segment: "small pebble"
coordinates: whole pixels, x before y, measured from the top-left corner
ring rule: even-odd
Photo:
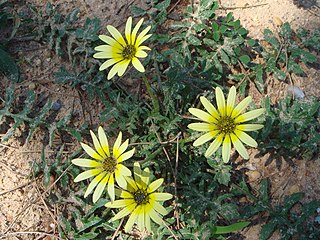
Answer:
[[[61,109],[62,105],[60,100],[57,100],[57,101],[53,103],[52,108],[53,111],[59,111]]]
[[[301,89],[302,88],[300,88],[296,86],[288,86],[287,90],[296,98],[298,99],[302,99],[306,96],[305,95]]]
[[[279,27],[283,25],[283,23],[281,19],[279,17],[275,16],[273,19],[274,24]]]

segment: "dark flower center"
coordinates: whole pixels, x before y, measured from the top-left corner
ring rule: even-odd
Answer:
[[[117,164],[117,160],[112,157],[106,157],[103,162],[103,167],[104,171],[105,171],[109,173],[113,173],[116,169]]]
[[[218,129],[221,133],[228,134],[233,133],[235,129],[237,124],[233,121],[235,120],[229,116],[225,116],[220,118],[218,124],[217,122]]]
[[[131,59],[135,56],[136,52],[136,49],[134,45],[126,45],[123,50],[122,53],[123,58],[126,59]]]
[[[142,205],[148,203],[149,199],[149,197],[146,191],[145,191],[141,189],[137,190],[134,194],[134,198],[135,202],[139,205]]]

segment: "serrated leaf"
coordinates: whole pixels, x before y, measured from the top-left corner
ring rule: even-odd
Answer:
[[[263,225],[259,235],[260,239],[261,240],[267,240],[275,230],[276,224],[274,223],[268,223],[264,225]]]
[[[133,17],[137,17],[142,16],[146,14],[146,11],[143,9],[133,4],[130,9],[131,11],[131,15],[132,13]]]
[[[224,204],[219,208],[219,214],[220,214],[227,220],[231,220],[236,219],[240,217],[240,215],[237,209],[238,208],[236,204],[228,203]]]
[[[293,207],[293,205],[294,205],[302,199],[304,195],[304,193],[300,192],[296,193],[295,193],[289,196],[285,196],[284,201],[284,211],[288,211],[289,209]]]

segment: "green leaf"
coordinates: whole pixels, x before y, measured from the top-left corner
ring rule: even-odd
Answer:
[[[219,234],[226,234],[238,231],[246,227],[251,223],[249,222],[239,222],[226,226],[215,226],[215,229],[214,234],[218,235]]]
[[[260,188],[259,191],[260,195],[259,197],[263,202],[267,202],[269,200],[268,191],[269,184],[267,179],[263,179],[260,184]]]
[[[143,9],[139,7],[137,7],[137,6],[133,4],[132,6],[131,4],[131,15],[132,13],[133,17],[137,17],[144,16],[146,13],[147,12]]]
[[[239,57],[239,60],[246,65],[251,61],[250,57],[247,55],[243,55]]]
[[[228,203],[226,203],[221,206],[219,210],[219,214],[220,214],[227,220],[231,220],[236,219],[240,217],[239,213],[237,209],[238,208],[236,204]]]
[[[197,46],[201,45],[201,41],[196,37],[194,35],[190,35],[187,37],[187,41],[192,45]]]
[[[223,62],[229,65],[230,63],[230,59],[223,49],[220,50],[220,55]]]
[[[241,35],[246,35],[247,34],[247,30],[246,29],[242,27],[243,28],[239,28],[238,31],[238,33]]]
[[[0,47],[0,71],[3,72],[6,77],[10,80],[17,83],[22,81],[22,79],[20,77],[20,73],[19,69],[17,65],[11,56],[6,52],[2,49]]]
[[[299,192],[297,193],[293,193],[293,194],[289,196],[285,196],[284,201],[284,208],[285,206],[284,210],[287,211],[303,198],[304,194],[303,192]]]
[[[279,80],[284,81],[286,78],[286,73],[276,67],[270,67],[271,71],[274,73],[274,77],[278,79]]]
[[[247,39],[247,44],[251,47],[255,46],[257,42],[255,42],[257,41],[253,39],[249,39],[248,41]]]
[[[275,230],[275,228],[277,224],[275,223],[268,223],[264,225],[263,225],[259,235],[260,239],[261,240],[267,240]]]

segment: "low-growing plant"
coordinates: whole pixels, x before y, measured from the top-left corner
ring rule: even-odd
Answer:
[[[60,175],[61,179],[57,190],[49,196],[50,203],[59,205],[61,209],[58,228],[60,237],[68,239],[104,239],[108,236],[138,239],[224,239],[223,235],[231,236],[236,231],[248,226],[247,219],[261,212],[269,214],[261,233],[261,239],[266,239],[278,228],[286,239],[301,233],[310,238],[312,234],[301,226],[309,226],[318,237],[315,225],[306,221],[311,217],[318,202],[310,202],[296,213],[294,207],[303,198],[300,193],[285,198],[284,203],[274,207],[269,196],[267,182],[262,181],[258,197],[250,191],[245,181],[239,183],[232,165],[224,164],[230,160],[231,141],[242,158],[250,158],[238,137],[245,131],[253,131],[262,128],[263,124],[245,124],[240,132],[234,127],[261,115],[264,109],[253,110],[244,115],[244,109],[248,106],[250,98],[246,98],[236,107],[235,85],[243,99],[251,81],[263,95],[266,76],[284,80],[292,74],[303,74],[301,63],[307,64],[315,62],[315,57],[303,47],[308,47],[307,38],[299,45],[289,24],[285,23],[277,33],[265,30],[265,43],[248,38],[246,29],[230,13],[225,16],[217,16],[218,1],[202,0],[187,7],[185,13],[169,19],[171,0],[150,0],[147,10],[134,6],[132,12],[134,16],[149,16],[141,28],[143,34],[139,37],[133,28],[135,19],[128,18],[125,28],[125,36],[122,40],[115,27],[108,26],[109,35],[100,36],[104,46],[99,39],[100,23],[98,19],[86,19],[83,26],[77,25],[78,10],[73,10],[65,16],[59,12],[59,6],[48,3],[43,11],[33,7],[33,29],[35,39],[45,44],[56,54],[69,62],[55,73],[55,83],[75,88],[82,94],[81,101],[95,99],[102,108],[102,112],[95,112],[100,121],[91,125],[84,123],[77,128],[71,125],[73,113],[69,112],[59,119],[50,116],[55,110],[54,103],[48,100],[39,105],[35,91],[22,92],[17,99],[14,86],[8,87],[0,111],[1,129],[5,129],[4,141],[13,135],[17,128],[27,126],[29,140],[36,128],[42,127],[49,132],[48,144],[52,148],[55,133],[69,134],[79,141],[89,157],[76,152],[68,158],[62,158],[63,142],[56,155],[47,157],[43,148],[41,161],[33,163],[34,176],[43,175],[44,185],[48,185],[50,177]],[[270,153],[287,158],[301,156],[309,160],[316,153],[319,146],[319,105],[316,99],[294,100],[288,98],[271,107],[267,98],[263,106],[266,110],[266,122],[261,134],[253,134],[260,144],[261,154]],[[195,130],[213,134],[207,141],[218,137],[213,132],[218,130],[223,140],[218,147],[212,146],[209,155],[203,156],[207,150],[205,146],[193,146],[192,142],[200,136],[188,129],[188,125],[197,126]],[[89,136],[89,130],[98,125],[104,125],[108,138],[114,139],[121,130],[131,145],[115,143],[111,149],[100,129],[97,137],[91,133],[94,149],[85,143]],[[136,153],[123,163],[128,170],[122,170],[123,176],[114,181],[113,174],[118,174],[114,160],[122,164],[121,155],[125,149],[136,147]],[[256,142],[252,137],[245,135],[241,140],[247,145],[256,146]],[[246,196],[253,202],[239,205],[239,197]],[[92,168],[81,173],[79,167],[69,166],[71,158],[77,166]],[[147,168],[148,178],[137,169],[137,165]],[[189,123],[195,119],[188,113],[189,108],[193,115],[205,123]],[[94,201],[85,198],[96,187]],[[146,47],[134,41],[149,38]],[[227,86],[231,89],[226,102],[224,95]],[[99,70],[112,71],[110,75],[98,70],[100,64],[106,64]],[[124,40],[117,53],[111,51]],[[230,109],[240,111],[231,118]],[[93,58],[94,53],[96,58],[108,59],[103,63]],[[211,103],[216,98],[218,112]],[[142,63],[132,62],[136,58],[143,58]],[[149,213],[149,206],[160,214]],[[81,182],[74,184],[70,176]],[[128,65],[120,66],[122,61],[126,61]],[[152,36],[147,35],[150,25]],[[103,191],[107,188],[111,198]],[[207,112],[200,109],[200,102]],[[244,118],[236,122],[238,115]],[[112,206],[123,210],[111,210]],[[165,207],[160,204],[167,199]],[[125,74],[128,81],[120,77]],[[131,168],[134,177],[130,179]],[[133,202],[135,208],[128,206]],[[135,66],[131,69],[129,63]]]
[[[266,98],[264,102],[264,106],[266,110],[266,123],[264,128],[260,133],[259,138],[261,151],[260,156],[270,152],[266,165],[270,164],[272,161],[276,161],[278,168],[280,168],[282,160],[283,159],[292,165],[294,159],[302,159],[309,160],[314,158],[317,156],[320,145],[320,138],[319,134],[320,128],[319,118],[320,114],[320,105],[319,100],[315,97],[300,99],[294,99],[289,96],[284,99],[280,100],[277,104],[273,105],[270,104],[270,99]]]
[[[297,237],[300,239],[317,239],[320,235],[320,230],[315,221],[316,211],[320,203],[318,200],[311,201],[306,203],[302,201],[305,193],[298,192],[284,197],[283,202],[278,205],[272,206],[269,190],[270,187],[267,179],[263,179],[260,184],[260,188],[257,195],[251,194],[248,187],[245,182],[240,186],[234,188],[235,192],[239,192],[246,195],[253,203],[249,206],[243,208],[242,212],[246,218],[259,214],[263,216],[261,220],[266,222],[262,227],[260,234],[259,233],[260,240],[268,240],[276,230],[281,234],[281,239],[292,239]]]

